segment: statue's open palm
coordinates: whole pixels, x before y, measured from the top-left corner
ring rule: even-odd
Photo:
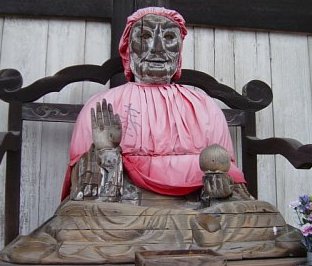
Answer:
[[[96,113],[94,109],[95,108],[91,108],[91,114],[92,132],[93,142],[97,150],[104,149],[111,149],[119,146],[121,139],[122,135],[122,131],[121,122],[118,114],[114,114],[113,111],[112,105],[107,103],[105,99],[103,99],[102,104],[99,102],[97,102],[96,107]]]

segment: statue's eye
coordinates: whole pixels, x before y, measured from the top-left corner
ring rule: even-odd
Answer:
[[[141,37],[144,39],[148,39],[152,37],[151,33],[147,32],[143,32],[145,33],[142,33]]]
[[[164,38],[169,41],[173,40],[175,38],[175,34],[171,33],[165,33]]]

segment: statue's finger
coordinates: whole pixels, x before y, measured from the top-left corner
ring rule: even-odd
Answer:
[[[98,128],[97,127],[95,112],[94,108],[91,108],[91,123],[92,129]]]
[[[102,107],[104,122],[104,127],[107,126],[109,126],[109,115],[107,103],[106,99],[103,99],[102,102]]]
[[[227,178],[227,190],[229,195],[233,194],[232,193],[232,182],[230,178]]]
[[[209,178],[209,186],[212,188],[210,189],[214,189],[216,185],[215,182],[216,182],[215,177],[211,177],[213,178]]]
[[[113,124],[116,125],[121,128],[121,120],[119,115],[117,114],[114,115]]]
[[[224,192],[225,196],[227,196],[231,195],[232,192],[231,191],[229,184],[228,183],[224,185]]]
[[[108,106],[109,124],[113,124],[114,115],[113,110],[112,104],[109,103]]]
[[[207,190],[209,194],[212,192],[212,181],[210,178],[207,183]]]
[[[217,190],[222,190],[223,189],[223,185],[222,180],[221,178],[216,178],[216,186]]]
[[[98,101],[96,104],[96,110],[97,124],[101,131],[102,130],[104,129],[103,116],[101,108],[101,105]]]

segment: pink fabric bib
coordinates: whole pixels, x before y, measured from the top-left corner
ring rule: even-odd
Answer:
[[[104,98],[113,106],[114,112],[119,114],[122,122],[123,135],[121,144],[124,166],[129,176],[137,186],[162,194],[173,195],[183,195],[193,192],[202,186],[202,178],[203,174],[199,167],[199,155],[202,149],[212,144],[219,144],[229,151],[232,159],[231,168],[229,174],[237,184],[245,181],[242,172],[236,167],[231,139],[226,121],[222,112],[212,99],[203,92],[187,88],[177,84],[159,85],[129,83],[105,92],[101,92],[92,97],[85,105],[78,117],[73,133],[70,150],[70,166],[74,165],[84,153],[88,151],[92,143],[90,109]],[[63,198],[69,193],[70,183],[69,172],[67,174],[63,189]]]

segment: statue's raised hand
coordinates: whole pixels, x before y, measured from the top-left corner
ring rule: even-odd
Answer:
[[[94,109],[95,108],[91,108],[91,114],[92,132],[93,142],[97,150],[117,148],[121,142],[122,132],[121,122],[118,114],[114,114],[113,111],[112,105],[107,103],[105,99],[101,102],[103,103],[97,102],[96,107],[96,113]]]

